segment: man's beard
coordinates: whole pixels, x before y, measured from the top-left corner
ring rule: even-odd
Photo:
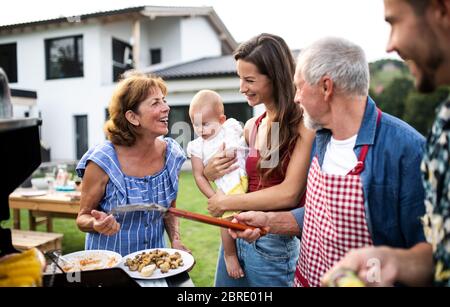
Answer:
[[[308,113],[304,110],[303,114],[304,122],[304,123],[306,127],[307,128],[314,131],[320,130],[324,127],[323,126],[312,119]]]
[[[424,75],[422,79],[421,80],[416,82],[416,87],[419,92],[424,93],[429,93],[433,92],[436,88],[436,86],[434,80],[433,81],[432,76]]]
[[[437,45],[433,46],[432,42],[437,40],[436,36],[431,31],[427,31],[427,33],[430,51],[429,55],[426,57],[425,61],[420,63],[416,61],[417,68],[421,74],[421,78],[416,80],[416,87],[419,92],[424,93],[430,93],[434,91],[437,87],[436,80],[436,75],[437,71],[442,64],[444,60],[444,54],[441,49]]]
[[[434,91],[437,87],[436,82],[436,74],[438,69],[441,64],[442,66],[443,59],[443,55],[437,49],[433,49],[432,53],[426,59],[425,63],[417,63],[417,69],[420,71],[421,77],[416,79],[416,87],[419,92],[424,93],[430,93]]]

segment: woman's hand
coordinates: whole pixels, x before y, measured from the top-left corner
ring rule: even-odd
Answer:
[[[205,167],[203,173],[206,178],[210,181],[213,181],[224,176],[224,175],[229,173],[235,170],[240,166],[234,165],[237,161],[237,159],[234,151],[226,151],[224,142],[220,147],[217,153],[210,159],[208,163]]]
[[[97,232],[101,234],[103,234],[109,236],[116,234],[120,229],[120,225],[116,220],[113,215],[109,215],[103,212],[95,210],[92,210],[91,213],[92,217],[94,217],[93,229]]]
[[[215,217],[221,217],[227,209],[225,208],[224,207],[224,203],[227,198],[227,196],[222,194],[223,193],[217,193],[208,199],[208,206],[207,208],[210,214]]]
[[[189,253],[190,254],[192,254],[191,250],[190,250],[186,247],[184,245],[179,239],[174,239],[171,243],[173,249],[177,249],[185,251]]]

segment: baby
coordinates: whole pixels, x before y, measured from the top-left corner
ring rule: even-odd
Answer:
[[[248,186],[248,180],[245,168],[246,151],[242,126],[234,119],[225,119],[223,102],[221,98],[216,92],[208,90],[201,90],[192,99],[189,110],[189,115],[193,124],[194,130],[199,137],[188,143],[187,150],[188,155],[191,159],[193,174],[197,185],[203,194],[208,198],[212,197],[215,193],[234,194],[246,193]],[[214,181],[218,189],[215,192],[209,181],[204,177],[203,172],[204,167],[224,142],[227,149],[235,149],[238,162],[239,168]],[[239,263],[236,252],[235,242],[228,233],[226,229],[221,229],[221,234],[224,251],[224,258],[229,276],[236,278],[244,277],[244,273]],[[228,212],[223,215],[224,218],[231,217],[233,213]]]

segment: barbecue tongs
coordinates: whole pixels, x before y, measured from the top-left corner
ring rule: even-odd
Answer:
[[[150,204],[133,204],[116,207],[112,209],[109,213],[115,215],[126,212],[141,211],[158,211],[164,214],[169,213],[179,217],[212,225],[228,228],[235,230],[242,231],[249,229],[253,230],[257,228],[249,225],[238,223],[234,223],[225,219],[213,217],[201,214],[191,212],[179,209],[172,207],[167,208],[157,204],[152,203]],[[267,233],[266,229],[259,228],[261,236],[266,235]]]

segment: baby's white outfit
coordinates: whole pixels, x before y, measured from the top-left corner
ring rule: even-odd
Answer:
[[[246,193],[248,188],[248,179],[245,166],[246,160],[247,146],[243,134],[243,129],[241,125],[237,120],[230,118],[225,121],[220,130],[213,138],[206,140],[200,137],[199,137],[188,143],[187,148],[188,158],[193,156],[202,159],[203,165],[207,165],[208,161],[216,154],[220,146],[225,142],[226,149],[237,148],[237,157],[239,168],[230,173],[214,181],[218,188],[226,194],[239,194]]]

